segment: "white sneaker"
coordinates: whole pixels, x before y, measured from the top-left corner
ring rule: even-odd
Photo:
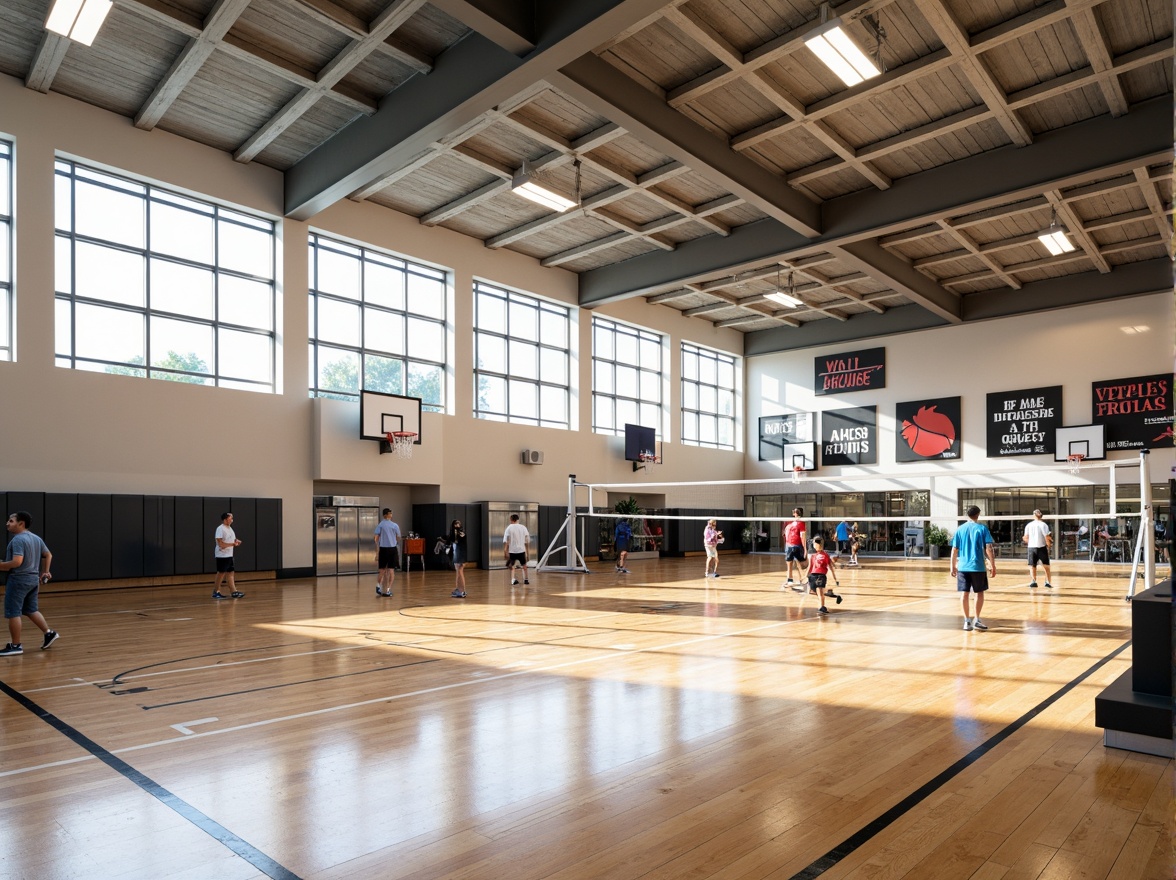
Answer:
[[[978,616],[972,621],[972,625],[975,630],[983,631],[988,629],[987,625],[984,624]]]
[[[963,624],[963,631],[972,631],[973,627],[971,620],[965,617]]]

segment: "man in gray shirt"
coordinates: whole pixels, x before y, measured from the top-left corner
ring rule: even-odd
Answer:
[[[22,615],[27,615],[44,634],[42,650],[49,648],[58,637],[58,633],[50,628],[38,608],[39,585],[51,579],[50,568],[52,555],[41,538],[30,531],[33,516],[26,511],[17,511],[9,516],[6,526],[12,537],[8,544],[4,561],[0,563],[0,571],[9,571],[5,595],[5,616],[8,622],[11,640],[1,652],[0,656],[22,655]]]

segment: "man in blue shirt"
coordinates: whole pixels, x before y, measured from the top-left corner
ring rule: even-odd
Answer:
[[[957,589],[960,593],[964,617],[963,630],[988,630],[980,617],[989,575],[995,577],[996,572],[993,536],[987,527],[978,522],[980,509],[973,505],[965,511],[970,521],[961,525],[954,534],[951,544],[951,575],[957,579]],[[976,594],[975,618],[970,618],[970,591]],[[985,558],[988,562],[989,572],[985,572]]]
[[[630,523],[625,519],[618,519],[615,529],[615,549],[617,554],[616,571],[620,573],[629,573],[629,570],[625,567],[632,533]]]
[[[48,649],[58,637],[58,633],[50,628],[38,608],[39,585],[51,579],[50,568],[52,555],[40,537],[31,532],[32,516],[26,511],[17,511],[8,518],[6,526],[12,537],[8,545],[4,560],[0,565],[0,570],[9,572],[5,594],[5,616],[8,621],[11,640],[1,652],[0,656],[22,655],[22,615],[27,615],[44,634],[42,650]]]
[[[377,550],[378,577],[375,595],[387,597],[392,595],[392,587],[399,562],[398,544],[400,537],[399,527],[392,519],[393,511],[389,508],[383,508],[382,517],[375,530],[374,539]]]
[[[848,521],[843,520],[836,526],[837,554],[838,558],[844,553],[848,553],[850,549],[850,527]]]

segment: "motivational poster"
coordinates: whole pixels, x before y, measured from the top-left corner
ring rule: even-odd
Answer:
[[[953,397],[900,403],[896,404],[896,424],[898,428],[896,443],[896,462],[956,459],[960,457],[961,397]]]
[[[817,395],[825,395],[885,388],[885,348],[879,348],[815,357],[814,391]]]
[[[813,441],[815,413],[803,412],[759,417],[759,461],[773,461],[782,460],[784,456],[784,447],[789,444]]]
[[[821,455],[823,466],[877,464],[877,427],[876,406],[869,406],[826,411],[822,413],[821,422],[822,431]]]
[[[1106,425],[1106,450],[1173,447],[1173,374],[1167,373],[1092,383],[1092,423]]]
[[[1056,429],[1062,426],[1062,385],[1041,388],[989,393],[987,397],[987,457],[1010,457],[1053,453],[1056,445]]]

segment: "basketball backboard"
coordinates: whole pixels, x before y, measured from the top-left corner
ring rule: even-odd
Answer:
[[[1056,429],[1056,442],[1054,456],[1056,462],[1066,462],[1070,455],[1082,454],[1085,461],[1105,459],[1105,425],[1101,424],[1060,427]]]
[[[416,434],[414,444],[421,444],[421,398],[411,397],[365,390],[360,393],[360,439],[384,441],[389,432],[412,432]]]
[[[783,468],[787,473],[799,467],[806,471],[815,470],[816,442],[802,442],[798,443],[783,443]]]

